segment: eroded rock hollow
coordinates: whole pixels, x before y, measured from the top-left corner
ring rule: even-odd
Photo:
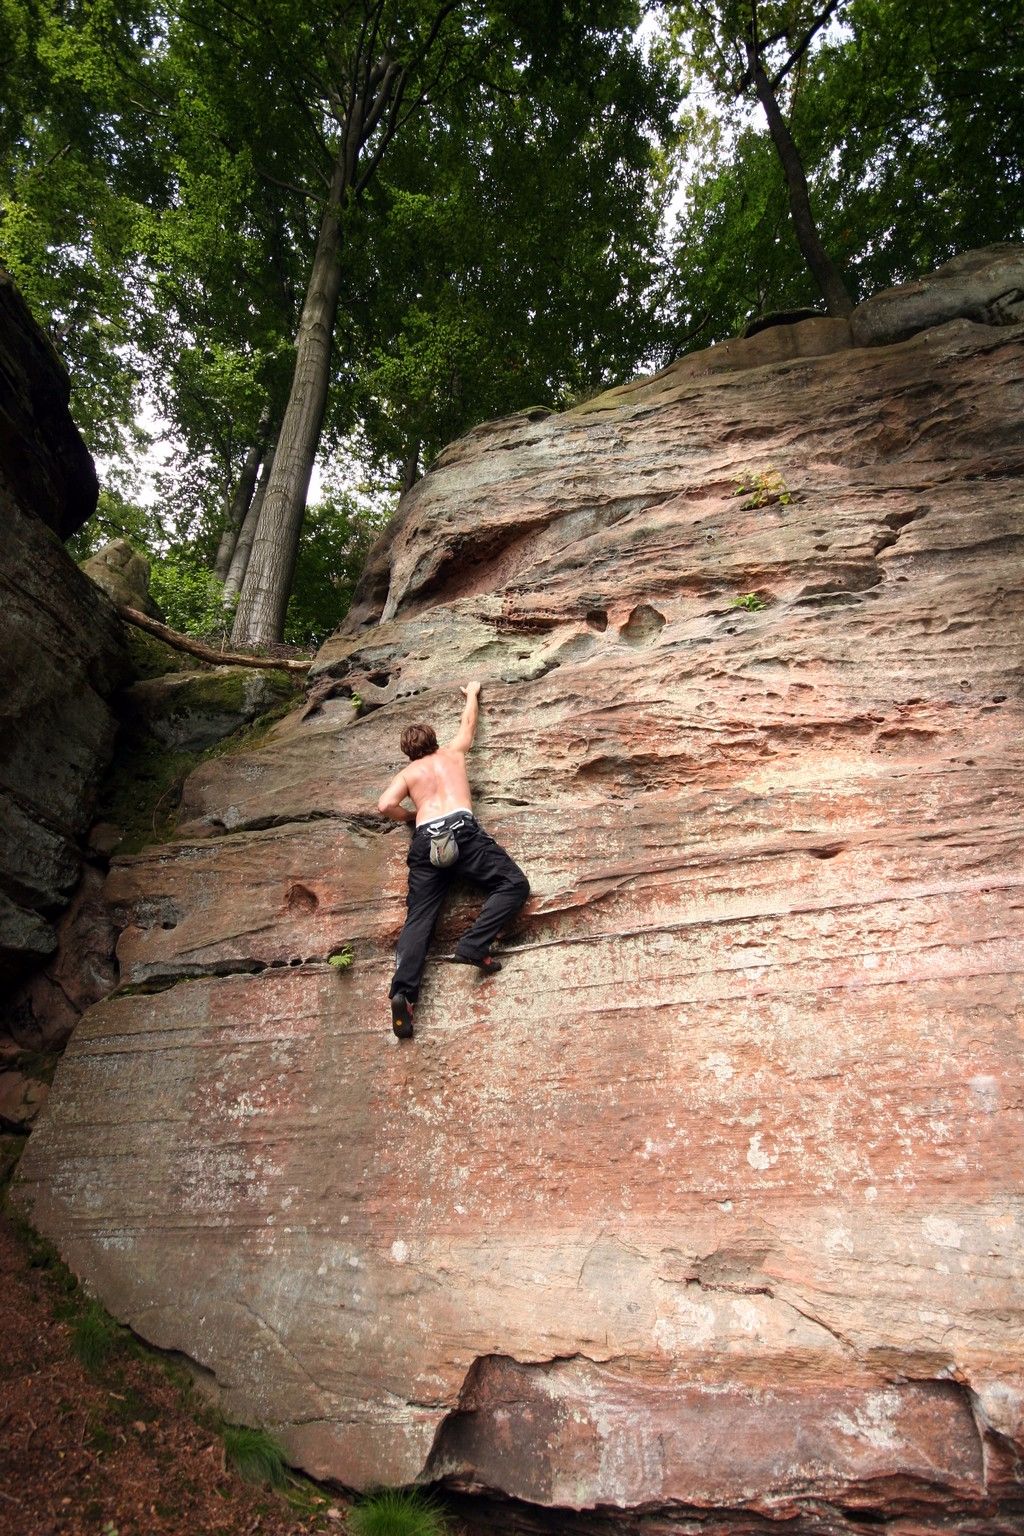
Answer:
[[[1021,1026],[1024,327],[959,317],[889,346],[853,346],[845,322],[813,321],[717,349],[557,416],[531,412],[479,429],[451,447],[409,496],[375,555],[348,626],[323,649],[315,670],[337,690],[311,713],[294,712],[254,751],[205,764],[189,781],[176,841],[115,862],[106,890],[119,920],[121,988],[80,1023],[22,1164],[21,1196],[76,1269],[138,1332],[214,1372],[229,1416],[269,1424],[304,1468],[351,1485],[441,1478],[564,1510],[643,1510],[691,1528],[841,1530],[904,1516],[907,1530],[1019,1530],[1024,1417],[1020,1241],[1024,1111]],[[404,896],[406,833],[374,815],[404,724],[423,717],[454,730],[465,678],[484,679],[483,722],[471,763],[479,816],[529,873],[534,893],[492,980],[437,960],[429,970],[411,1044],[393,1040],[385,999]],[[472,906],[468,893],[452,902],[434,946],[446,954]],[[326,963],[349,945],[348,970]]]

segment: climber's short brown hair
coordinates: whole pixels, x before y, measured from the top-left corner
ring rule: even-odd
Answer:
[[[417,723],[409,726],[403,731],[400,743],[402,752],[410,759],[415,760],[438,751],[437,739],[433,728],[427,724]]]

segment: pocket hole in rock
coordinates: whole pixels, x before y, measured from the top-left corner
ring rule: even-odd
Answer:
[[[608,616],[606,611],[599,609],[592,609],[587,612],[585,616],[588,626],[600,632],[604,632],[607,628],[608,624]]]
[[[289,910],[295,912],[311,912],[317,909],[319,902],[318,898],[312,890],[299,882],[291,886],[287,894],[286,903]]]
[[[391,680],[390,675],[387,671],[376,671],[368,674],[368,681],[376,687],[381,688],[387,687]]]
[[[640,645],[651,642],[666,624],[665,616],[650,604],[642,603],[634,608],[620,631],[620,637],[630,645]]]

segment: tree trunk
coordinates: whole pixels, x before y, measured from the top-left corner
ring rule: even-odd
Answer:
[[[419,477],[419,461],[421,445],[418,439],[410,445],[406,458],[402,465],[402,478],[401,489],[402,495],[412,489]]]
[[[271,441],[265,452],[262,471],[256,492],[249,505],[235,544],[224,586],[223,598],[225,607],[229,607],[237,598],[244,580],[275,456],[276,441]]]
[[[855,306],[836,266],[822,244],[810,205],[807,183],[799,153],[785,121],[777,99],[753,45],[747,42],[749,75],[766,116],[770,132],[782,165],[787,185],[791,214],[799,246],[825,301],[829,314],[836,316],[848,316]]]
[[[340,211],[347,192],[349,168],[344,137],[336,157],[329,202],[323,217],[297,335],[295,369],[271,473],[243,583],[231,637],[234,644],[265,644],[280,641],[292,582],[308,487],[326,408],[331,352],[341,282],[340,249]]]
[[[257,437],[246,458],[229,509],[226,525],[221,538],[214,564],[214,574],[221,581],[226,580],[238,537],[255,490],[259,469],[264,453],[270,420],[264,415],[260,422]]]

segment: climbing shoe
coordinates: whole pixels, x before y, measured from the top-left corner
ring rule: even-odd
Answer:
[[[483,975],[494,975],[502,969],[501,962],[489,953],[478,959],[469,958],[455,953],[453,958],[456,963],[471,965],[477,967]]]
[[[391,998],[392,1012],[392,1025],[394,1033],[398,1039],[407,1039],[412,1037],[414,1033],[413,1018],[413,1005],[403,993],[397,993]]]

